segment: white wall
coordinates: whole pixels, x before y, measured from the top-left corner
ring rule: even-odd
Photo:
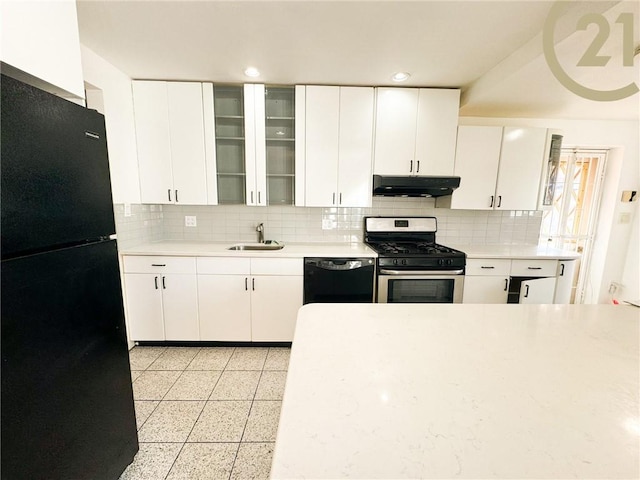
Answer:
[[[84,99],[84,94],[76,4],[74,0],[37,1],[27,0],[2,0],[0,4],[0,57],[2,61],[4,73],[43,89],[70,99]]]
[[[611,281],[625,285],[625,281],[629,283],[630,290],[634,289],[633,280],[637,284],[640,273],[640,266],[637,260],[640,244],[631,241],[633,223],[620,223],[620,215],[638,207],[620,202],[622,190],[640,190],[640,121],[539,119],[515,118],[461,117],[459,124],[464,125],[496,125],[537,126],[558,129],[564,133],[563,146],[587,148],[606,148],[610,149],[606,171],[595,241],[593,248],[594,254],[590,270],[590,287],[585,303],[607,303],[610,297],[608,291]],[[629,295],[633,297],[635,292],[631,291]]]
[[[91,85],[91,90],[96,89],[101,91],[103,113],[105,118],[112,185],[114,203],[140,203],[140,193],[133,102],[131,86],[131,79],[121,71],[88,48],[83,45],[81,49],[84,78],[87,83]],[[92,108],[91,101],[93,92],[88,98],[89,107]]]

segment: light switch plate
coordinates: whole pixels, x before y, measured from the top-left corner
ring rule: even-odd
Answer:
[[[185,216],[185,226],[188,227],[196,227],[197,225],[197,221],[196,216]]]

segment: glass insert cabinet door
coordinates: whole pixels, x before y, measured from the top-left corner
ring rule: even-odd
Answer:
[[[294,201],[295,163],[295,87],[285,87],[267,86],[265,90],[265,118],[266,168],[268,204],[273,205],[292,205]]]
[[[255,85],[214,85],[215,134],[216,144],[216,173],[218,204],[277,205],[294,205],[295,159],[295,87],[287,87]]]

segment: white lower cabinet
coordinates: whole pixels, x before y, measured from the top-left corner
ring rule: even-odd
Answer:
[[[134,341],[196,341],[200,339],[198,319],[198,308],[197,287],[195,271],[195,257],[182,257],[126,256],[124,260],[125,293],[130,339]]]
[[[574,279],[576,274],[577,262],[576,260],[562,260],[558,262],[558,271],[554,302],[556,304],[567,304],[572,303]]]
[[[512,259],[469,259],[467,263],[463,295],[463,303],[495,304],[516,303],[533,304],[570,303],[564,296],[558,296],[556,292],[556,275],[563,271],[570,272],[566,269],[558,268],[558,261],[549,259],[532,260]]]
[[[200,330],[201,340],[218,341],[247,341],[251,339],[251,297],[248,287],[249,275],[206,275],[198,274],[198,287]]]
[[[303,305],[303,276],[297,276],[252,276],[251,307],[251,316],[252,320],[251,337],[252,341],[274,341],[291,342],[293,338],[298,309]]]
[[[507,303],[510,271],[511,263],[511,259],[468,259],[466,267],[466,273],[463,292],[463,303],[496,304]]]
[[[253,258],[199,257],[197,263],[200,330],[202,340],[223,341],[275,341],[288,342],[292,341],[298,309],[302,306],[303,292],[302,259],[282,258]]]

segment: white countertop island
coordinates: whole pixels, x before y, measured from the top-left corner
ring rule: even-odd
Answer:
[[[607,479],[640,477],[640,380],[639,337],[640,309],[630,306],[588,305],[503,305],[318,304],[305,306],[299,312],[270,478],[275,479],[344,479],[470,478]]]

